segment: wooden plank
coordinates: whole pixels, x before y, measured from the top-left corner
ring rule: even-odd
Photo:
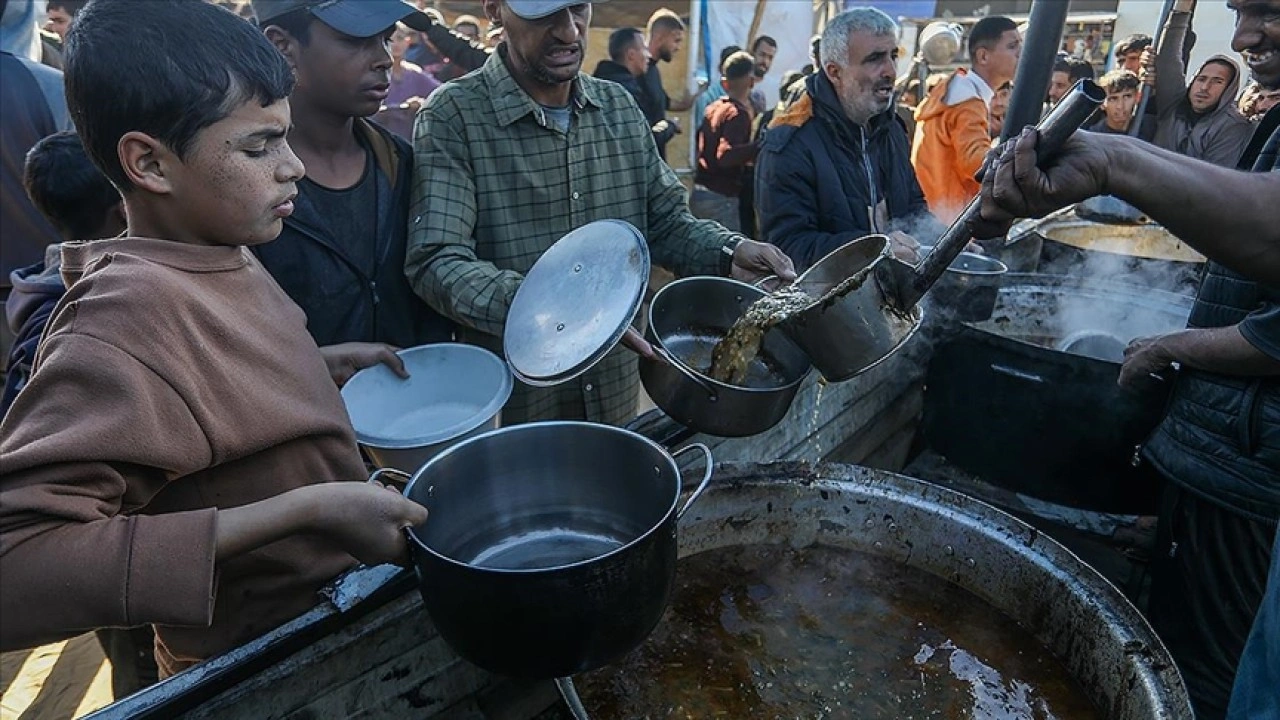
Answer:
[[[814,374],[800,389],[786,418],[778,425],[766,432],[748,438],[720,438],[697,434],[693,440],[707,444],[717,461],[752,462],[795,460],[819,461],[866,425],[875,422],[875,417],[910,384],[920,382],[924,372],[915,355],[905,349],[863,375],[844,383],[822,385]],[[699,462],[691,456],[682,467],[687,469]]]
[[[903,392],[884,404],[876,416],[863,425],[861,429],[828,456],[830,461],[854,464],[866,464],[869,457],[898,431],[911,424],[913,434],[923,407],[923,384],[914,384],[905,388]]]
[[[871,468],[885,470],[892,472],[901,472],[907,461],[916,434],[917,424],[913,422],[897,431],[883,444],[864,459],[862,465]]]

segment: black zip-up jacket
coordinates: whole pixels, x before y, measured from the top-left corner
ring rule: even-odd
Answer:
[[[1280,519],[1280,377],[1248,377],[1224,375],[1184,368],[1179,374],[1166,416],[1144,448],[1146,458],[1170,479],[1204,499],[1254,519],[1272,523]],[[1256,283],[1212,261],[1206,267],[1202,283],[1189,320],[1189,327],[1212,328],[1237,325],[1247,340],[1262,352],[1280,360],[1280,287]],[[1266,114],[1238,167],[1259,172],[1280,172],[1280,106]]]
[[[930,213],[910,160],[910,147],[906,132],[893,109],[872,118],[865,130],[846,119],[830,81],[819,71],[805,80],[806,91],[796,102],[774,117],[755,163],[755,200],[762,239],[779,247],[789,255],[800,271],[844,244],[869,234],[901,230],[923,243],[932,243],[943,228]]]
[[[634,76],[623,65],[607,59],[599,62],[593,74],[596,78],[615,82],[623,86],[635,99],[649,122],[655,142],[661,155],[664,151],[666,145],[675,134],[675,126],[670,124],[662,130],[657,130],[653,127],[659,122],[665,119],[665,112],[659,112],[657,121],[650,117],[652,107],[646,107],[650,102],[640,79]]]
[[[320,346],[349,342],[384,342],[404,348],[451,339],[453,324],[433,311],[414,293],[404,274],[409,200],[412,177],[412,150],[408,144],[377,125],[364,120],[356,120],[356,130],[375,156],[378,207],[370,209],[369,222],[379,229],[376,268],[372,276],[351,260],[329,233],[325,208],[316,207],[300,194],[296,200],[293,214],[284,220],[284,228],[275,241],[252,248],[270,274],[306,314],[309,332]]]

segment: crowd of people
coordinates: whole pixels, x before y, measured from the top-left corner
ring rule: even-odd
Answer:
[[[1034,132],[997,148],[1020,60],[1023,30],[1009,17],[984,17],[968,31],[966,67],[925,80],[898,77],[900,26],[874,7],[846,9],[810,42],[811,65],[784,73],[776,103],[756,86],[771,71],[780,43],[764,34],[722,51],[716,81],[674,99],[664,89],[660,69],[682,50],[686,24],[674,11],[658,10],[644,27],[615,28],[593,74],[582,72],[593,4],[568,0],[483,0],[484,18],[460,15],[450,26],[434,8],[392,0],[171,0],[48,0],[43,30],[33,0],[5,0],[0,25],[4,29],[0,188],[5,254],[0,280],[8,321],[0,334],[7,365],[0,431],[0,648],[26,647],[97,628],[114,665],[118,695],[234,647],[308,608],[319,585],[354,563],[401,560],[404,527],[428,520],[420,505],[362,481],[365,469],[337,389],[357,370],[381,363],[405,373],[394,349],[453,339],[499,351],[508,310],[524,275],[559,237],[595,219],[625,219],[647,237],[655,263],[678,273],[790,279],[848,241],[879,232],[909,261],[982,192],[984,218],[970,229],[996,244],[1008,223],[1106,192],[1131,202],[1212,257],[1187,331],[1136,342],[1128,351],[1120,382],[1181,366],[1169,412],[1143,453],[1166,479],[1148,616],[1180,665],[1200,717],[1241,717],[1280,682],[1280,589],[1272,549],[1280,510],[1280,246],[1275,160],[1280,134],[1280,0],[1228,0],[1238,19],[1232,55],[1215,55],[1186,77],[1194,0],[1178,0],[1156,43],[1142,35],[1116,42],[1103,113],[1049,170],[1034,167]],[[503,423],[575,418],[620,425],[634,417],[638,386],[633,355],[654,352],[636,332],[580,377],[553,387],[518,386],[503,411]],[[664,158],[690,107],[697,162],[690,191]],[[1044,93],[1047,112],[1093,65],[1062,56]],[[974,175],[993,159],[984,187]]]

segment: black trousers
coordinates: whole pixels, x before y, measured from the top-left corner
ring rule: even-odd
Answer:
[[[1150,569],[1152,579],[1148,611],[1149,620],[1173,656],[1187,686],[1198,720],[1217,720],[1225,716],[1237,665],[1265,590],[1272,542],[1277,526],[1240,515],[1192,493],[1176,482],[1168,481],[1162,497],[1157,532],[1157,542]]]

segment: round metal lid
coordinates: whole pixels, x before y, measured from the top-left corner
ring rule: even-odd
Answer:
[[[508,314],[504,334],[504,352],[515,376],[533,386],[553,386],[582,374],[609,352],[621,339],[639,309],[649,277],[650,265],[649,249],[643,236],[632,224],[617,220],[601,220],[584,225],[561,238],[536,261],[517,291]]]

